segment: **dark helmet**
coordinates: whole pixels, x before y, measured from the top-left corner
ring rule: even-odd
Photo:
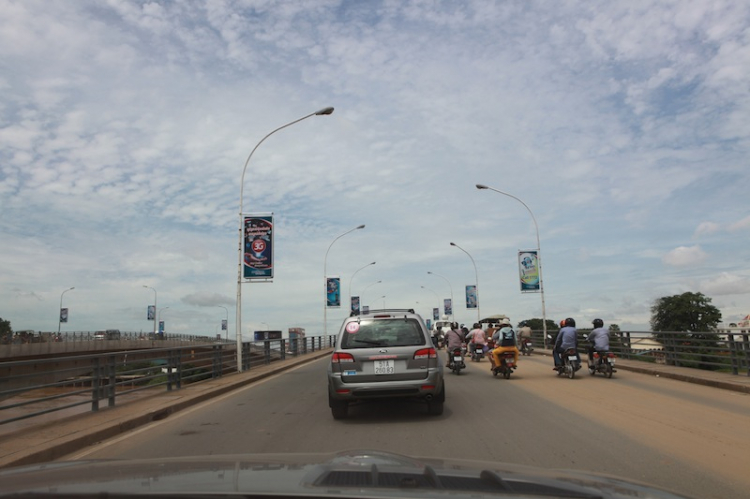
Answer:
[[[598,319],[594,319],[592,323],[594,327],[595,328],[599,328],[603,327],[604,324],[602,319],[596,318]]]
[[[566,318],[565,321],[565,326],[571,327],[575,327],[576,325],[575,320],[572,318]]]

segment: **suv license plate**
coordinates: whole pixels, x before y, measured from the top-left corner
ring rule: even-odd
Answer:
[[[375,360],[374,363],[374,372],[376,375],[393,374],[395,373],[395,364],[394,360]]]

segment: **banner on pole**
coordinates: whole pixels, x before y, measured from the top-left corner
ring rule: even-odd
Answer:
[[[151,305],[150,304],[147,308],[147,320],[152,321],[156,320],[155,319],[155,306]]]
[[[351,312],[356,312],[358,315],[360,312],[360,297],[358,296],[352,296],[351,299]]]
[[[466,309],[477,309],[477,289],[476,285],[466,285]]]
[[[529,250],[527,251],[519,251],[518,253],[520,280],[521,292],[539,292],[541,287],[540,282],[539,270],[538,251],[536,250]]]
[[[248,280],[272,281],[273,277],[274,264],[273,241],[273,214],[243,215],[243,250],[244,254],[243,261],[243,277]]]
[[[60,311],[60,318],[59,322],[63,323],[67,323],[68,321],[68,308],[61,308]]]
[[[330,308],[338,308],[341,306],[340,293],[340,277],[326,277],[326,293],[327,299],[326,306]]]
[[[451,315],[453,314],[452,309],[452,299],[444,299],[444,311],[445,315]]]
[[[439,318],[439,308],[433,308],[433,320],[437,321]]]
[[[227,320],[225,319],[223,319],[221,323],[221,327],[222,331],[226,331],[227,329]]]

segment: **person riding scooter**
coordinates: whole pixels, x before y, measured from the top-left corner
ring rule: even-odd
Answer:
[[[454,322],[451,326],[451,329],[446,332],[444,338],[448,360],[446,366],[447,367],[451,367],[452,357],[454,349],[461,349],[464,339],[463,335],[458,328],[458,324]]]
[[[500,323],[500,328],[494,333],[492,337],[495,342],[496,347],[493,349],[492,354],[494,361],[494,366],[501,366],[501,354],[504,352],[509,351],[514,353],[514,363],[518,365],[519,352],[517,345],[516,333],[512,328],[509,319],[503,319]]]
[[[553,350],[553,357],[555,365],[554,370],[558,370],[562,365],[561,354],[570,349],[574,349],[578,358],[578,366],[580,369],[580,356],[577,352],[577,331],[575,325],[575,320],[571,318],[567,318],[561,323],[565,326],[560,329],[555,342],[555,346]]]
[[[590,343],[588,350],[588,363],[589,367],[593,367],[594,365],[593,355],[594,351],[605,352],[609,352],[609,338],[608,331],[604,327],[604,322],[598,318],[592,321],[594,328],[590,333],[587,338]]]

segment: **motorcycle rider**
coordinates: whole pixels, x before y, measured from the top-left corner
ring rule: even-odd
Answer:
[[[588,335],[587,339],[590,343],[588,350],[588,363],[589,367],[594,367],[593,355],[594,351],[605,352],[609,351],[609,336],[608,331],[604,328],[604,324],[602,319],[597,318],[592,321],[594,328]]]
[[[444,338],[448,360],[446,366],[447,367],[451,367],[453,352],[454,349],[461,349],[464,339],[463,335],[460,331],[457,323],[453,323],[450,330],[445,333]]]
[[[525,339],[531,340],[532,330],[528,325],[527,321],[523,321],[519,324],[520,328],[518,334],[518,340],[522,350],[525,350]]]
[[[553,356],[555,364],[554,370],[558,370],[562,363],[560,354],[569,349],[575,349],[578,360],[580,369],[580,356],[577,351],[577,331],[575,325],[575,320],[571,318],[567,318],[560,323],[565,325],[560,329],[555,342],[555,347],[553,350]]]
[[[486,345],[486,336],[485,332],[481,328],[479,323],[474,323],[473,328],[466,337],[466,341],[470,341],[470,352],[473,353],[476,348],[480,348],[483,352]]]
[[[492,337],[495,342],[496,347],[493,349],[492,354],[494,361],[494,366],[497,367],[501,365],[501,355],[503,352],[510,351],[514,353],[514,364],[518,364],[519,351],[517,347],[517,340],[515,331],[512,328],[509,319],[502,319],[499,326],[501,328],[494,332]]]

